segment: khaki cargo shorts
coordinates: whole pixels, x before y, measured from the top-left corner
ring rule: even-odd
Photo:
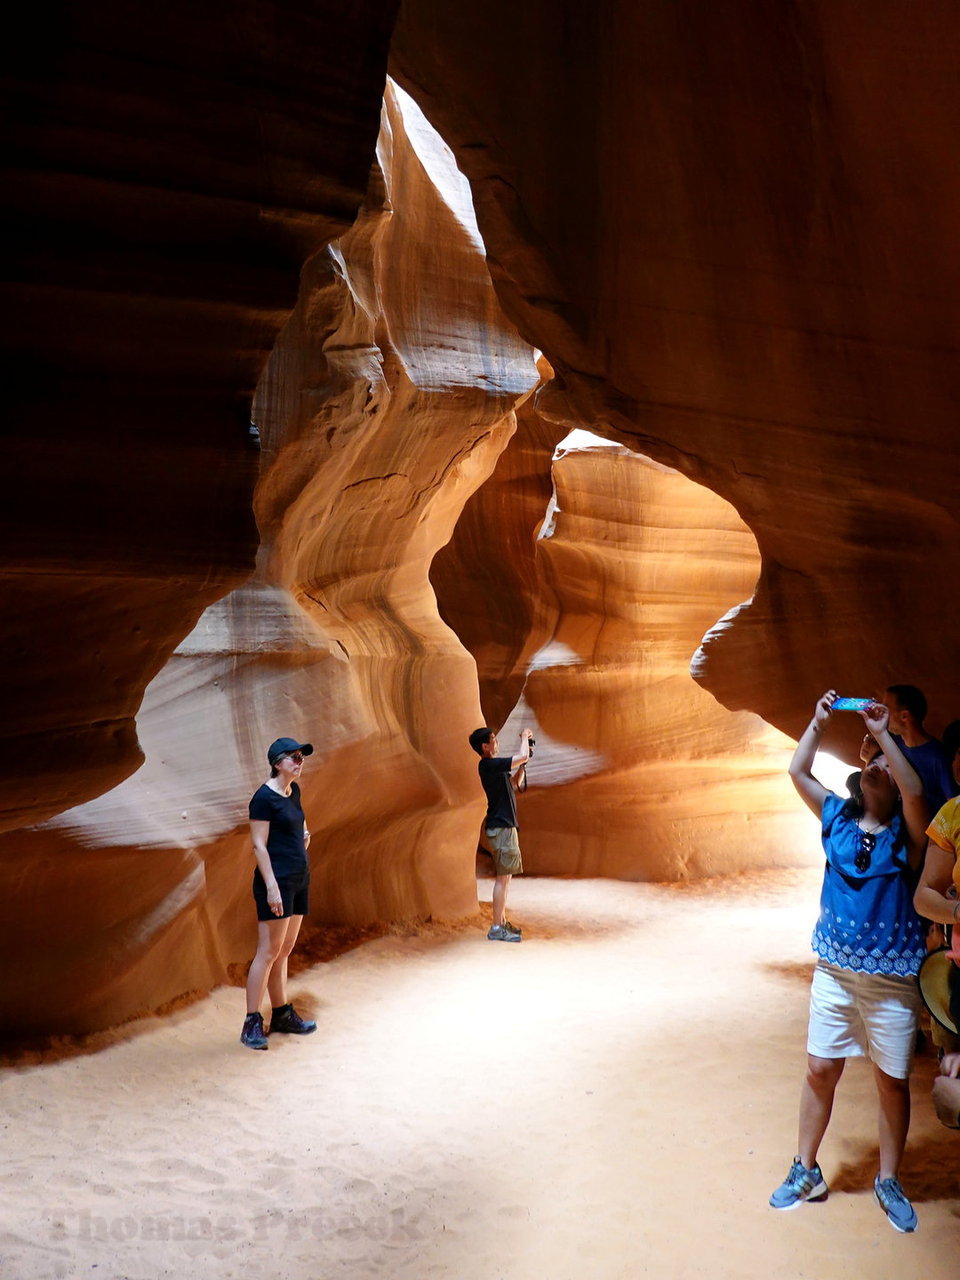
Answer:
[[[523,868],[517,830],[514,826],[503,828],[488,828],[484,830],[485,846],[493,858],[497,875],[505,875],[522,874]]]

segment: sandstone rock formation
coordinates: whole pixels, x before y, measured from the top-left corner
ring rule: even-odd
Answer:
[[[793,865],[810,844],[785,768],[792,743],[751,713],[729,714],[690,678],[690,661],[705,631],[731,607],[749,598],[760,568],[756,542],[728,503],[674,471],[599,439],[564,442],[552,462],[554,494],[535,525],[526,509],[533,487],[519,483],[532,458],[547,456],[543,439],[553,433],[528,403],[520,412],[520,425],[489,482],[469,501],[450,547],[438,556],[433,573],[442,610],[461,635],[483,637],[475,651],[489,721],[500,727],[500,689],[521,682],[518,703],[501,735],[501,749],[511,750],[522,725],[534,727],[537,746],[520,812],[525,867],[529,872],[651,880],[686,879],[757,867]],[[526,643],[510,680],[499,646],[490,643],[481,623],[487,616]],[[474,560],[514,566],[514,574],[485,582]],[[458,585],[466,578],[475,588],[470,596]]]
[[[857,0],[727,6],[612,3],[595,10],[569,1],[519,7],[501,0],[463,11],[434,0],[404,0],[391,49],[391,67],[451,144],[474,189],[478,219],[504,309],[557,369],[551,414],[628,443],[726,497],[755,534],[764,564],[755,599],[708,649],[700,678],[729,708],[749,708],[793,735],[799,732],[818,693],[828,686],[868,692],[894,679],[925,686],[939,726],[960,712],[950,658],[958,607],[943,589],[956,562],[960,390],[954,281],[960,268],[954,227],[960,208],[960,188],[948,143],[960,126],[960,89],[953,71],[957,13],[948,3],[926,6],[922,24],[907,7],[887,6],[867,17]],[[853,722],[836,730],[849,750],[859,730]]]
[[[299,9],[275,0],[165,5],[153,11],[103,0],[72,0],[67,6],[22,8],[6,32],[5,273],[0,321],[5,359],[3,548],[4,624],[0,631],[0,776],[5,777],[0,830],[36,820],[102,792],[141,763],[133,719],[146,685],[208,604],[249,575],[257,544],[250,504],[257,463],[247,443],[250,402],[267,355],[296,298],[299,268],[309,254],[351,225],[364,194],[378,127],[388,36],[397,4],[388,0],[360,0],[348,6],[324,0]]]
[[[413,103],[388,95],[376,169],[365,208],[353,229],[307,264],[297,307],[277,343],[256,397],[264,460],[255,502],[262,543],[254,579],[209,608],[148,689],[137,723],[146,761],[135,776],[98,798],[0,844],[0,879],[5,889],[5,970],[11,978],[4,1012],[24,1030],[80,1030],[109,1023],[224,980],[231,964],[249,960],[255,940],[246,802],[266,773],[265,748],[280,733],[296,733],[317,746],[301,787],[310,824],[315,921],[365,922],[437,914],[450,918],[475,912],[474,851],[481,804],[465,741],[479,716],[474,663],[438,615],[427,571],[469,494],[489,473],[515,426],[513,409],[539,381],[533,354],[502,316],[484,262],[465,183]],[[12,890],[29,866],[29,910]]]
[[[507,720],[521,696],[532,656],[554,635],[558,604],[544,580],[537,554],[537,538],[553,497],[552,463],[554,450],[567,428],[542,418],[532,396],[517,411],[517,430],[498,459],[493,475],[467,502],[450,542],[439,551],[430,570],[441,615],[476,659],[481,707],[485,722],[497,729]],[[544,359],[539,360],[541,379],[548,382],[553,372]]]
[[[956,220],[960,189],[950,157],[960,118],[952,5],[864,10],[855,0],[743,5],[552,4],[459,6],[387,0],[295,9],[265,0],[145,13],[87,0],[56,14],[28,13],[26,38],[12,51],[11,274],[3,310],[8,422],[2,697],[6,835],[0,842],[7,1027],[71,1030],[100,1025],[218,981],[249,944],[243,800],[259,777],[263,746],[280,729],[316,736],[321,760],[309,788],[319,900],[340,920],[468,910],[471,837],[479,811],[472,765],[448,750],[479,713],[473,665],[433,607],[429,566],[522,417],[517,445],[433,572],[444,613],[478,659],[486,715],[497,720],[520,692],[544,733],[543,780],[565,783],[527,796],[530,855],[542,869],[680,875],[751,865],[760,847],[729,815],[737,794],[725,756],[765,779],[743,806],[780,831],[781,795],[765,778],[778,746],[752,716],[795,734],[824,686],[861,694],[897,678],[926,687],[936,728],[960,712],[950,663],[957,504]],[[496,299],[463,203],[437,196],[438,150],[407,105],[392,101],[370,181],[390,29],[392,68],[448,140],[471,183]],[[739,716],[729,719],[680,677],[700,629],[749,593],[746,550],[724,559],[706,532],[747,547],[743,528],[688,481],[730,503],[755,537],[761,560],[754,598],[713,628],[695,668],[702,685]],[[553,445],[569,427],[585,427],[653,461],[593,450],[555,465],[560,511],[553,538],[537,540]],[[674,826],[679,758],[723,816]],[[497,598],[481,564],[491,528],[505,541],[507,589]],[[257,380],[264,452],[258,478],[246,426]],[[698,554],[725,567],[715,580],[677,551],[693,528]],[[600,838],[570,815],[619,809]],[[531,405],[534,347],[554,372]],[[680,601],[661,597],[665,566],[681,576]],[[634,592],[658,599],[654,616],[635,614]],[[859,731],[852,717],[835,739],[851,751]],[[669,707],[675,737],[650,738]]]

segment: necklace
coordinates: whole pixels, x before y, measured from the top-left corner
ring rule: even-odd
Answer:
[[[872,820],[872,825],[868,826],[864,825],[858,818],[856,824],[861,834],[875,834],[887,828],[888,824],[883,822]]]

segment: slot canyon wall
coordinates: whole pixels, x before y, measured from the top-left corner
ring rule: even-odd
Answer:
[[[533,716],[541,741],[538,783],[524,799],[524,844],[532,871],[681,877],[754,866],[765,843],[791,855],[780,735],[798,733],[824,686],[862,694],[899,678],[927,689],[935,729],[960,713],[951,663],[957,496],[957,177],[951,159],[960,113],[953,6],[881,6],[866,23],[855,0],[610,3],[591,13],[570,2],[452,9],[434,0],[295,7],[263,0],[147,15],[87,0],[47,23],[27,14],[13,41],[6,199],[14,261],[3,313],[6,393],[2,772],[7,782],[0,849],[6,1033],[89,1031],[222,982],[252,949],[245,805],[275,732],[300,732],[319,748],[304,782],[319,919],[353,922],[473,911],[473,841],[481,810],[472,758],[450,751],[482,717]],[[443,153],[398,94],[379,114],[387,65],[439,129],[471,184],[482,245],[461,196],[440,198]],[[556,442],[579,426],[615,443],[567,452],[551,465]],[[704,643],[692,686],[683,670],[705,629],[752,594]],[[854,720],[836,725],[834,748],[850,753],[859,734]],[[246,427],[255,390],[263,453],[252,450]],[[555,485],[549,537],[537,538]]]
[[[480,716],[474,662],[438,616],[427,570],[472,490],[486,478],[515,426],[514,407],[532,392],[540,377],[532,354],[500,312],[475,228],[466,184],[413,103],[388,92],[369,194],[354,227],[305,265],[297,307],[276,342],[254,405],[264,448],[254,503],[262,541],[253,578],[209,607],[149,687],[136,721],[146,760],[135,775],[98,798],[29,829],[0,837],[0,874],[8,886],[2,961],[12,980],[7,1014],[26,1032],[56,1029],[71,1032],[108,1024],[223,981],[255,948],[246,800],[266,774],[265,747],[279,733],[295,733],[317,747],[300,785],[311,830],[313,922],[363,923],[436,914],[448,918],[476,913],[475,849],[482,804],[465,740]]]
[[[26,6],[9,24],[3,87],[5,252],[0,341],[4,353],[3,660],[0,666],[0,772],[5,779],[0,829],[17,828],[101,793],[142,763],[134,718],[145,687],[208,604],[250,575],[258,542],[251,501],[258,468],[246,441],[250,401],[269,352],[297,297],[299,269],[307,256],[352,225],[368,184],[395,4],[366,0],[348,6],[323,0],[302,9],[283,2],[214,0],[201,13],[179,0],[150,13],[106,0],[72,0],[52,10]]]
[[[519,7],[502,1],[455,12],[438,0],[404,0],[391,45],[391,72],[415,97],[452,147],[473,188],[477,215],[501,301],[522,334],[548,356],[557,377],[539,403],[550,416],[619,440],[694,479],[730,502],[755,534],[764,565],[754,600],[706,649],[698,678],[726,707],[752,710],[792,736],[799,733],[824,687],[873,691],[895,680],[917,683],[928,693],[935,730],[960,713],[952,659],[958,604],[944,584],[956,576],[960,389],[958,309],[960,178],[950,156],[960,120],[960,89],[953,71],[958,38],[957,10],[945,0],[924,6],[922,23],[910,7],[884,4],[866,16],[858,0],[742,0],[730,7],[695,0],[607,3],[592,9],[570,2]],[[836,727],[837,747],[850,751],[859,729],[853,722]]]
[[[468,501],[451,543],[435,558],[433,576],[441,611],[476,654],[487,722],[501,726],[501,751],[513,750],[520,727],[532,727],[538,742],[519,809],[525,870],[536,873],[671,881],[797,863],[812,847],[784,768],[793,744],[751,712],[729,713],[690,678],[690,661],[705,633],[732,607],[750,597],[760,568],[755,540],[728,503],[677,473],[619,446],[594,440],[563,442],[548,472],[557,426],[543,422],[529,401],[518,412],[519,425],[489,481]],[[545,507],[541,477],[553,473],[553,495]]]

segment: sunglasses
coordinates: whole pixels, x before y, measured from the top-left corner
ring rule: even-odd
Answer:
[[[855,867],[858,872],[863,873],[869,869],[871,864],[871,856],[876,844],[876,837],[874,833],[860,831],[858,847],[854,862]]]
[[[304,754],[300,751],[299,751],[285,753],[280,759],[288,758],[295,763],[301,764],[304,759]]]

